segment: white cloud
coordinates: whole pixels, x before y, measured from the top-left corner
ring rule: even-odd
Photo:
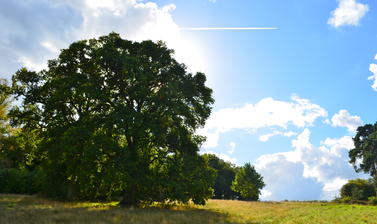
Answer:
[[[38,60],[33,58],[34,57],[29,58],[31,57],[21,56],[22,55],[18,56],[18,60],[16,60],[24,66],[32,70],[34,70],[38,71],[44,69],[45,69],[47,64]]]
[[[322,197],[328,199],[333,199],[340,196],[338,195],[340,194],[339,190],[343,185],[347,183],[348,180],[346,179],[340,178],[338,177],[333,180],[334,181],[329,182],[324,185],[323,190]]]
[[[237,159],[234,157],[232,157],[224,153],[219,153],[212,151],[202,151],[199,153],[204,154],[213,154],[217,156],[219,158],[225,161],[229,162],[233,164],[237,164]]]
[[[9,76],[22,66],[37,69],[45,68],[49,59],[57,57],[60,49],[65,48],[74,41],[105,35],[113,31],[118,33],[124,38],[139,41],[147,39],[166,41],[167,45],[175,50],[175,56],[180,62],[184,62],[190,71],[202,71],[206,69],[205,55],[198,44],[184,37],[172,17],[170,12],[176,8],[174,4],[160,6],[152,2],[133,0],[109,0],[105,1],[97,0],[41,0],[39,1],[5,1],[0,8],[0,25],[5,31],[0,33],[0,50],[5,60],[0,63],[0,69],[0,73]]]
[[[192,31],[218,31],[231,30],[235,31],[243,30],[276,30],[279,28],[275,27],[182,27],[181,30]]]
[[[320,198],[323,185],[319,183],[313,178],[307,178],[303,177],[303,173],[304,165],[301,163],[289,161],[284,153],[276,153],[278,154],[266,155],[261,157],[256,165],[256,169],[263,177],[266,187],[262,190],[268,192],[267,194],[261,194],[261,200],[312,200]]]
[[[88,7],[96,9],[99,8],[106,8],[113,9],[115,8],[114,1],[112,0],[104,0],[106,1],[100,0],[86,0],[85,3]]]
[[[341,127],[345,127],[351,132],[355,132],[357,128],[363,124],[363,122],[359,116],[351,116],[347,110],[340,110],[339,112],[332,117],[331,121],[333,126]]]
[[[371,73],[372,71],[373,75],[368,77],[368,80],[373,80],[373,83],[371,87],[376,91],[377,91],[377,64],[371,63],[369,69]],[[377,60],[377,54],[374,59]]]
[[[236,144],[235,142],[229,142],[229,148],[228,153],[231,155],[235,152]]]
[[[59,53],[59,49],[51,43],[49,42],[43,42],[40,44],[51,52],[57,54]]]
[[[353,168],[348,162],[348,153],[349,149],[353,148],[353,142],[351,137],[347,136],[337,139],[328,138],[321,142],[319,147],[314,146],[310,141],[310,131],[305,129],[296,139],[292,140],[293,151],[270,154],[259,157],[256,164],[256,168],[262,175],[266,183],[265,190],[271,193],[268,197],[262,198],[264,200],[281,200],[288,199],[293,200],[297,199],[304,200],[312,200],[320,198],[326,200],[332,200],[339,192],[340,187],[348,180],[362,176],[356,173]]]
[[[297,135],[297,133],[290,131],[288,132],[274,131],[272,133],[264,134],[266,135],[261,135],[259,138],[260,141],[265,142],[269,141],[270,138],[274,136],[281,135],[286,137],[290,137],[296,135]]]
[[[330,119],[326,118],[327,119],[323,120],[323,123],[329,125],[331,125],[331,123]]]
[[[272,194],[272,193],[264,189],[262,189],[261,192],[261,196],[259,197],[264,198],[269,198]]]
[[[364,16],[369,9],[368,5],[359,3],[355,0],[338,0],[339,4],[337,8],[331,13],[331,17],[329,18],[328,22],[331,26],[338,27],[342,26],[347,25],[357,26],[362,17],[364,17]]]
[[[292,102],[280,101],[269,98],[263,99],[254,105],[252,104],[246,104],[245,106],[238,108],[228,108],[213,112],[203,129],[198,130],[198,134],[203,135],[207,137],[207,141],[204,143],[203,148],[210,148],[218,146],[219,135],[230,131],[239,129],[251,132],[261,128],[270,128],[275,127],[285,129],[291,125],[302,128],[312,126],[316,119],[320,117],[327,117],[327,112],[323,108],[316,104],[311,103],[309,100],[293,96],[292,98]],[[267,137],[264,137],[263,140]]]
[[[229,162],[233,164],[235,164],[237,163],[237,159],[231,155],[235,152],[236,144],[236,143],[232,141],[228,143],[229,151],[228,149],[227,154],[225,153],[219,153],[209,150],[203,150],[199,153],[203,154],[207,153],[209,154],[213,154],[220,158],[221,159],[225,161]]]

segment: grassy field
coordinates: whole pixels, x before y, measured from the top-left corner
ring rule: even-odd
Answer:
[[[228,223],[251,223],[255,224],[270,223],[294,224],[298,223],[307,224],[326,224],[337,223],[342,224],[377,223],[377,207],[357,205],[343,205],[328,203],[280,202],[282,203],[262,202],[249,202],[214,200],[210,200],[206,206],[178,206],[170,208],[161,208],[155,207],[139,209],[129,209],[119,208],[116,203],[67,203],[48,200],[34,196],[14,195],[4,195],[0,194],[0,224],[15,223],[136,223],[160,223],[164,224],[201,223],[215,224]]]

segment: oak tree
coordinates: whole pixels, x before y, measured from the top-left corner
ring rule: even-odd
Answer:
[[[107,199],[116,196],[122,196],[121,204],[129,206],[156,201],[174,201],[187,202],[192,199],[194,203],[203,204],[212,194],[214,174],[203,158],[198,155],[199,147],[204,138],[195,134],[196,129],[204,125],[210,114],[213,101],[212,90],[205,85],[206,78],[203,73],[192,74],[187,72],[185,65],[178,62],[173,58],[173,52],[162,42],[155,43],[151,41],[135,42],[123,39],[116,32],[96,39],[84,40],[73,43],[66,49],[62,50],[58,58],[48,62],[48,69],[37,72],[21,69],[13,77],[12,91],[22,101],[22,105],[12,111],[14,123],[28,128],[40,130],[40,153],[45,157],[43,166],[53,190],[48,193],[68,198]]]

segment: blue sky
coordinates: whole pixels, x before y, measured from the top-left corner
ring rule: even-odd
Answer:
[[[342,185],[349,179],[368,176],[355,173],[348,161],[348,150],[353,147],[352,138],[358,125],[376,122],[377,76],[377,29],[377,2],[373,0],[292,0],[280,1],[266,0],[262,1],[252,0],[147,0],[143,1],[129,0],[0,0],[0,78],[8,78],[22,66],[37,70],[45,68],[47,60],[56,57],[60,49],[65,48],[73,41],[107,34],[112,31],[118,32],[125,38],[139,41],[144,39],[163,40],[176,51],[176,58],[187,65],[190,72],[201,71],[206,73],[209,85],[214,91],[215,102],[213,112],[206,126],[197,132],[208,137],[206,142],[200,151],[215,153],[222,158],[238,165],[251,161],[264,177],[267,186],[263,191],[262,200],[300,200],[333,199]],[[181,30],[188,27],[275,27],[275,30],[233,30],[203,31]]]

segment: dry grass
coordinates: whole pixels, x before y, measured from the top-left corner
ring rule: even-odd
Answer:
[[[54,201],[41,198],[35,196],[15,195],[0,195],[0,224],[17,223],[137,223],[160,223],[164,224],[199,223],[213,224],[222,223],[249,223],[258,224],[271,223],[294,224],[326,224],[337,223],[342,224],[377,223],[377,207],[370,206],[350,205],[343,205],[327,203],[281,202],[283,203],[263,202],[250,202],[215,200],[210,200],[206,206],[177,206],[169,208],[162,208],[154,207],[139,209],[127,209],[119,208],[116,203],[70,203]]]
[[[362,223],[377,224],[377,206],[349,205],[344,205],[332,203],[327,203],[291,202],[252,202],[232,201],[210,200],[204,209],[206,209],[228,215],[228,221],[239,223],[252,223],[291,224],[357,224]]]
[[[166,224],[213,223],[228,223],[226,215],[202,209],[184,206],[178,206],[167,209],[155,207],[138,209],[127,209],[119,208],[116,203],[70,203],[54,201],[49,200],[33,196],[15,195],[0,195],[0,224],[27,223],[101,223],[125,223],[139,224],[157,223]]]

